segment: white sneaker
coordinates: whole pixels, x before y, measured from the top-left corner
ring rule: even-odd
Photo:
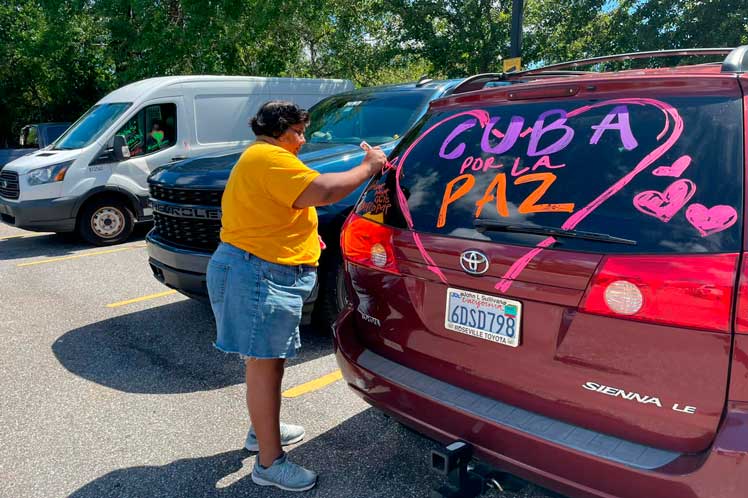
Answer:
[[[300,442],[305,437],[305,431],[302,426],[280,423],[280,438],[282,447]],[[245,443],[245,448],[250,451],[256,452],[259,451],[259,446],[253,427],[250,427]]]
[[[305,491],[311,489],[316,485],[317,479],[317,474],[296,464],[292,463],[288,460],[287,456],[284,452],[283,455],[274,461],[272,465],[266,468],[259,464],[259,456],[256,461],[251,476],[253,482],[262,486],[274,486],[283,490],[296,492]]]

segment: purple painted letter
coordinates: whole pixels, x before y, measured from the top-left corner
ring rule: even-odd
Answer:
[[[479,122],[475,119],[469,119],[457,126],[448,136],[443,143],[440,149],[439,154],[440,157],[446,159],[455,159],[460,157],[463,153],[465,149],[465,143],[460,143],[452,152],[448,153],[446,151],[447,146],[459,135],[464,131],[473,127]]]
[[[528,156],[539,156],[552,154],[558,152],[567,146],[572,140],[574,136],[574,130],[570,127],[565,125],[566,121],[566,112],[561,109],[556,109],[544,112],[538,118],[532,128],[528,150]],[[547,131],[564,130],[564,135],[552,144],[541,150],[536,150],[542,137]],[[544,122],[547,117],[555,114],[561,116],[546,127]]]
[[[488,124],[484,129],[481,145],[483,151],[489,153],[496,154],[500,154],[504,153],[513,147],[517,140],[524,124],[524,118],[517,116],[513,116],[510,122],[507,130],[496,147],[490,145],[489,139],[495,126],[500,118],[496,117],[491,118]]]
[[[633,150],[639,145],[634,137],[630,126],[628,109],[626,105],[618,105],[608,113],[599,125],[593,125],[592,128],[596,130],[591,139],[589,144],[597,144],[605,131],[610,130],[618,130],[620,134],[623,145],[626,150]],[[617,117],[618,121],[614,124],[613,120]]]

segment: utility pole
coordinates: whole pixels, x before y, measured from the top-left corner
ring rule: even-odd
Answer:
[[[504,72],[520,71],[521,67],[521,51],[522,37],[523,15],[524,0],[513,0],[512,7],[511,33],[510,36],[510,58],[504,60],[503,65]]]

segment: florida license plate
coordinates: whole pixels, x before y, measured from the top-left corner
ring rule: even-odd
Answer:
[[[519,347],[521,331],[521,303],[513,300],[448,287],[445,320],[445,327],[450,330],[469,335],[511,347]]]

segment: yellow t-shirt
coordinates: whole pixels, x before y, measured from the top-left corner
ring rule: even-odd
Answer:
[[[256,141],[246,149],[231,172],[222,200],[222,219],[221,240],[248,252],[264,260],[283,265],[308,265],[317,266],[321,250],[317,231],[318,223],[316,209],[312,207],[300,209],[293,208],[293,204],[298,197],[319,174],[305,165],[293,154],[278,146]]]

